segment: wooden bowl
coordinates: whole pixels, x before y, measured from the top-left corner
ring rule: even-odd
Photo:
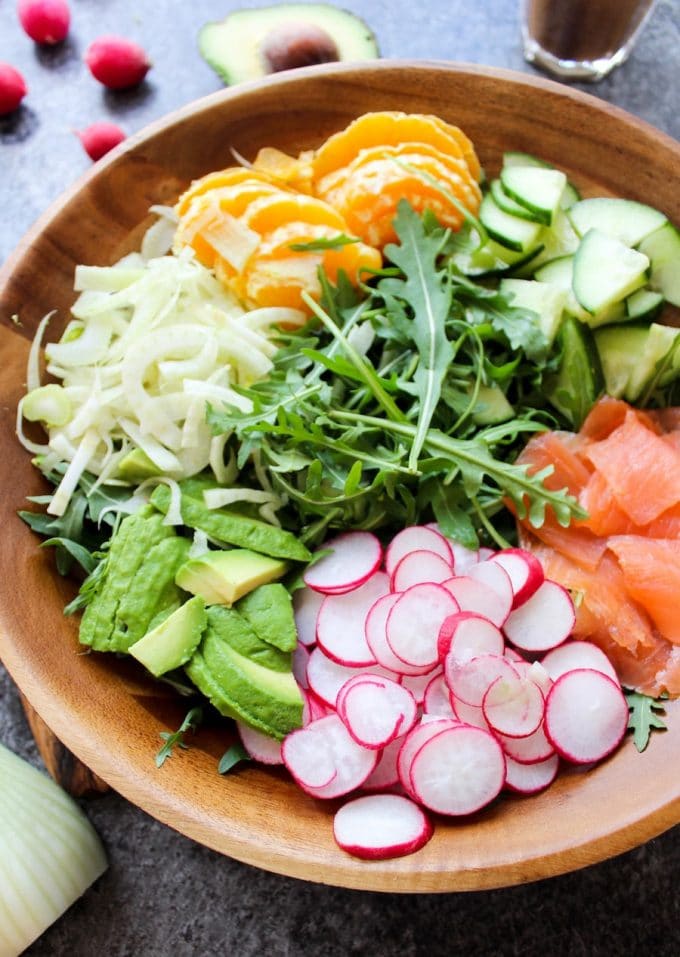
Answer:
[[[3,547],[0,556],[0,655],[16,682],[45,721],[77,756],[132,802],[184,834],[223,853],[269,870],[327,884],[384,891],[431,892],[488,888],[529,881],[583,867],[636,846],[680,821],[680,700],[667,704],[668,733],[657,734],[641,756],[629,739],[612,758],[590,771],[565,771],[547,792],[532,798],[503,797],[471,820],[437,820],[435,838],[415,856],[368,864],[349,857],[334,845],[331,826],[335,806],[307,798],[282,771],[251,766],[221,778],[215,768],[231,734],[228,724],[201,730],[188,750],[177,753],[159,770],[153,765],[161,730],[177,728],[185,712],[184,702],[147,681],[132,664],[107,655],[78,654],[77,621],[61,613],[75,586],[55,573],[52,557],[15,515],[27,496],[41,491],[41,480],[14,435],[16,405],[24,387],[28,346],[40,316],[56,307],[62,323],[72,299],[73,270],[76,263],[109,264],[136,244],[148,221],[147,210],[152,203],[171,202],[191,179],[232,162],[231,147],[249,159],[262,144],[293,151],[312,147],[360,113],[381,108],[434,113],[461,126],[471,137],[487,170],[494,170],[504,149],[531,151],[567,170],[579,186],[650,202],[680,223],[680,145],[641,122],[591,97],[543,80],[485,68],[383,61],[362,66],[340,65],[302,70],[216,94],[182,109],[128,141],[67,192],[30,231],[0,275],[1,431],[0,488],[2,492]],[[62,331],[57,321],[50,335]]]

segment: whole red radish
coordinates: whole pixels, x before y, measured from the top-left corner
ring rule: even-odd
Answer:
[[[134,42],[121,37],[107,35],[99,38],[92,42],[86,51],[84,59],[94,78],[110,89],[119,90],[137,85],[144,79],[151,65],[143,48]]]
[[[9,63],[0,62],[0,116],[6,115],[16,110],[27,92],[26,84],[21,74],[13,67]]]
[[[102,121],[94,123],[80,131],[75,131],[89,157],[95,162],[126,138],[126,133],[117,125]]]
[[[66,38],[70,25],[70,11],[66,0],[18,0],[17,11],[21,26],[29,37],[38,44],[53,45],[60,43]]]

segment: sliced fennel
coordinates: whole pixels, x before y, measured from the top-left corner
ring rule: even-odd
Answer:
[[[49,778],[0,745],[0,957],[14,957],[22,952],[71,906],[106,869],[107,863],[103,847],[95,831],[76,803]]]
[[[206,403],[219,407],[232,405],[247,413],[251,405],[233,386],[248,386],[269,374],[275,349],[271,329],[280,324],[298,325],[306,318],[296,309],[274,308],[245,311],[188,249],[177,256],[165,254],[173,232],[172,212],[159,207],[159,221],[146,233],[141,252],[129,254],[112,267],[77,266],[74,287],[81,293],[72,308],[72,319],[60,341],[46,345],[47,370],[58,382],[40,386],[39,353],[48,318],[42,320],[30,353],[27,375],[28,393],[19,403],[17,433],[22,444],[32,452],[66,464],[67,470],[47,512],[62,516],[84,470],[107,482],[134,482],[128,468],[119,469],[134,449],[143,453],[150,468],[178,481],[210,467],[220,481],[224,478],[223,439],[214,437],[205,420]],[[48,443],[39,445],[24,434],[23,420],[40,421],[48,433]]]

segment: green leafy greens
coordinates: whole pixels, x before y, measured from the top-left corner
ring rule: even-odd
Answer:
[[[203,717],[203,710],[201,706],[197,706],[190,709],[186,715],[179,728],[174,732],[160,732],[160,736],[164,743],[158,751],[155,759],[156,767],[160,769],[167,759],[173,755],[175,746],[186,750],[188,747],[184,740],[185,734],[189,731],[195,731],[201,722]]]
[[[626,690],[625,695],[630,712],[628,724],[628,728],[633,731],[634,744],[639,752],[644,751],[648,744],[653,730],[666,730],[666,725],[658,713],[664,713],[664,700],[656,699],[638,692]]]

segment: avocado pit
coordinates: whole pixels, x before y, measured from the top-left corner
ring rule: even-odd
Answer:
[[[332,37],[322,28],[310,22],[300,21],[287,21],[279,24],[266,35],[261,44],[261,53],[265,66],[266,72],[271,73],[317,64],[339,61],[340,57],[339,49]]]

